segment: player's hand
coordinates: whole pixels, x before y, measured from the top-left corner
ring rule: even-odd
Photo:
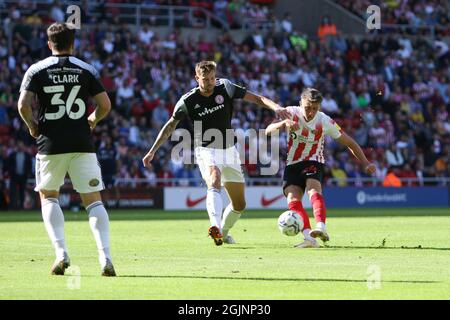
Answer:
[[[288,119],[290,118],[290,113],[285,109],[286,108],[280,107],[279,108],[275,110],[275,112],[278,118],[283,119],[281,120]]]
[[[32,137],[36,139],[37,139],[39,135],[38,128],[37,126],[32,126],[34,127],[29,128],[29,132]]]
[[[284,120],[286,128],[288,128],[291,132],[295,132],[295,131],[299,130],[299,126],[298,123],[290,119],[285,119],[287,120]]]
[[[149,151],[144,157],[142,160],[144,167],[150,168],[151,166],[150,162],[153,160],[155,153],[154,151]]]
[[[376,169],[376,166],[374,164],[370,163],[367,166],[366,164],[365,171],[367,174],[371,174],[375,173]]]
[[[95,129],[97,122],[93,119],[89,117],[88,118],[88,122],[91,132]]]

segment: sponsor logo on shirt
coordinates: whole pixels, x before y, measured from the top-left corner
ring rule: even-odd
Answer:
[[[206,115],[211,114],[225,107],[225,106],[226,105],[222,104],[220,105],[219,105],[210,109],[206,108],[204,108],[204,111],[200,113],[199,114],[200,117],[202,117]]]

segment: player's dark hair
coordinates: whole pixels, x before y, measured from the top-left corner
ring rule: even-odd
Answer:
[[[59,51],[69,50],[72,46],[74,42],[75,36],[75,29],[69,27],[68,23],[61,23],[57,22],[49,26],[47,30],[47,34],[49,41],[53,44],[55,49]]]
[[[199,74],[204,73],[208,73],[216,70],[216,62],[212,61],[202,61],[198,63],[197,63],[195,67],[195,72]]]
[[[304,89],[301,95],[301,99],[304,99],[308,101],[315,102],[322,102],[323,98],[322,94],[319,90],[312,88],[308,88]]]

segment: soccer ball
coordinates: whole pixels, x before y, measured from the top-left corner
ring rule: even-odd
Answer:
[[[303,220],[299,214],[293,211],[289,210],[284,212],[279,216],[278,223],[278,227],[282,234],[289,236],[294,236],[298,234],[303,228],[304,224],[303,225]]]

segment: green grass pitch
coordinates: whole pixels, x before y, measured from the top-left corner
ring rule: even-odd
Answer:
[[[248,211],[231,232],[239,244],[216,247],[207,236],[209,221],[205,212],[173,212],[134,210],[110,211],[112,252],[118,278],[101,278],[95,244],[89,228],[85,211],[74,213],[66,210],[66,239],[72,264],[64,277],[51,276],[48,271],[54,259],[53,249],[45,231],[39,212],[0,212],[0,299],[231,299],[450,299],[450,208],[434,209],[414,209],[328,210],[328,229],[331,239],[327,247],[316,249],[297,249],[292,246],[300,241],[300,237],[289,237],[281,235],[276,226],[278,211]]]

